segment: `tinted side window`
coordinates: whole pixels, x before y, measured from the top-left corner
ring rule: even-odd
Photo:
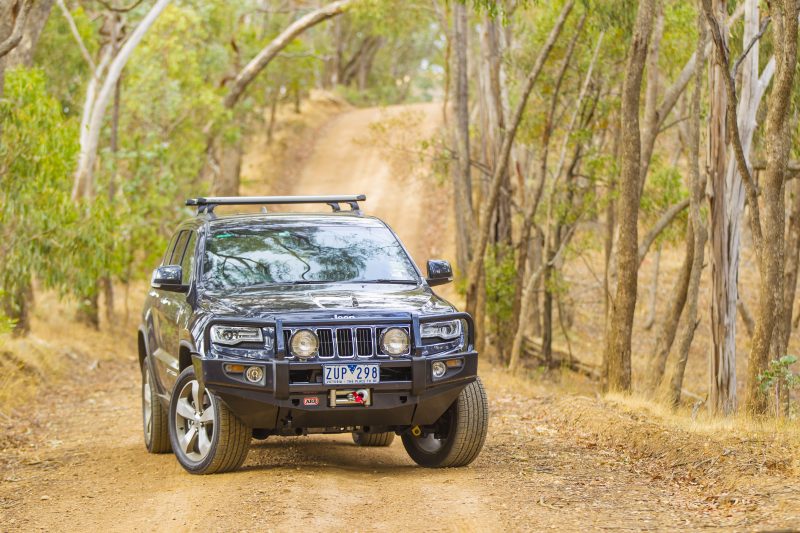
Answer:
[[[183,230],[185,231],[181,231],[176,245],[172,253],[169,265],[179,265],[181,262],[186,244],[189,237],[189,231]]]
[[[176,232],[170,240],[164,256],[161,263],[161,266],[169,265],[172,254],[175,247],[176,242],[181,232]]]
[[[190,283],[194,268],[195,260],[196,233],[192,231],[188,233],[190,235],[187,246],[186,246],[181,263],[183,277],[182,282],[183,285],[187,285]]]

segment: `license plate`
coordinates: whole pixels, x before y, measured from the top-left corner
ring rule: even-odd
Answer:
[[[324,365],[323,378],[323,383],[327,385],[347,385],[370,384],[376,384],[380,382],[380,364],[354,364],[334,364]]]

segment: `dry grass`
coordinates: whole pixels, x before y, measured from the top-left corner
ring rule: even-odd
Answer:
[[[708,508],[734,509],[746,513],[758,510],[760,514],[794,512],[794,495],[800,488],[800,430],[796,423],[783,420],[755,420],[740,416],[723,419],[711,417],[702,410],[692,415],[691,408],[672,409],[639,396],[601,395],[595,392],[596,385],[569,374],[557,374],[549,377],[512,375],[502,368],[483,366],[484,381],[495,386],[500,383],[515,390],[522,397],[537,397],[545,400],[538,403],[536,416],[584,449],[620,458],[638,475],[649,477],[653,482],[666,483],[696,492]]]
[[[581,231],[583,242],[590,246],[584,252],[570,256],[563,272],[568,290],[562,297],[567,304],[572,326],[568,329],[569,343],[576,358],[599,365],[602,360],[604,331],[603,252],[599,247],[602,240],[599,227],[586,227]],[[645,258],[639,273],[638,302],[634,321],[632,370],[635,391],[642,392],[647,360],[654,348],[659,327],[668,306],[684,255],[684,245],[665,245],[662,253],[656,305],[656,323],[649,331],[644,328],[649,306],[649,289],[654,270],[655,248]],[[706,253],[705,267],[702,275],[699,298],[699,324],[691,347],[684,380],[684,390],[702,398],[706,397],[708,385],[708,356],[711,345],[710,316],[711,296],[710,264]],[[749,246],[745,243],[739,276],[740,296],[752,312],[756,312],[758,301],[758,274]],[[744,401],[750,339],[741,318],[737,315],[737,381],[740,404]],[[558,346],[566,346],[568,341],[559,327],[558,314],[554,310],[555,336]],[[789,353],[800,353],[800,337],[794,332],[790,340]],[[677,340],[667,364],[666,379],[671,376],[677,344]],[[693,398],[686,398],[687,402],[694,402]]]
[[[32,333],[24,338],[3,337],[0,341],[0,416],[8,418],[12,410],[28,403],[41,390],[54,385],[65,379],[79,379],[81,375],[102,369],[102,362],[128,356],[136,350],[136,323],[144,293],[144,284],[136,284],[127,292],[118,286],[113,323],[106,323],[105,316],[101,317],[101,332],[75,321],[75,303],[67,299],[61,299],[54,293],[46,292],[37,294],[32,320]],[[126,293],[130,293],[130,301],[126,307],[123,299]],[[101,313],[106,310],[101,299]]]

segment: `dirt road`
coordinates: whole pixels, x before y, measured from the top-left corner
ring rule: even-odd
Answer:
[[[26,413],[33,420],[31,433],[3,459],[0,486],[0,531],[218,531],[361,530],[468,531],[626,529],[695,529],[711,527],[747,527],[740,514],[710,507],[698,492],[647,474],[620,449],[604,449],[575,435],[573,427],[564,424],[550,392],[485,365],[480,369],[490,396],[491,422],[486,447],[478,460],[467,469],[427,470],[414,466],[398,440],[387,449],[357,449],[347,436],[256,440],[241,472],[200,478],[186,474],[171,455],[147,455],[142,441],[138,372],[133,343],[126,339],[118,359],[83,373],[79,379],[41,394],[39,403]],[[358,141],[371,121],[382,116],[379,110],[356,110],[337,116],[320,131],[308,163],[287,193],[367,193],[365,209],[386,219],[409,245],[418,263],[429,257],[453,258],[445,199],[447,188],[431,189],[418,178],[401,180],[377,150]],[[424,117],[419,136],[434,131],[440,111],[434,106],[417,106]]]

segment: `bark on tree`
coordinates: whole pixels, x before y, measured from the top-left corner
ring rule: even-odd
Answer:
[[[612,302],[604,356],[604,371],[607,389],[613,391],[629,391],[631,386],[631,337],[637,293],[638,261],[638,219],[640,192],[641,144],[639,124],[639,109],[643,72],[647,54],[649,37],[652,32],[656,0],[642,0],[639,4],[625,72],[621,101],[621,145],[622,151],[617,208],[618,227],[617,262],[617,290]]]
[[[22,33],[22,38],[16,47],[7,55],[8,66],[15,66],[20,65],[28,67],[32,66],[35,51],[42,31],[49,17],[54,0],[37,0],[33,5],[27,18]]]
[[[697,325],[698,299],[707,231],[699,213],[705,188],[706,179],[701,178],[699,158],[701,98],[703,63],[698,61],[695,71],[695,86],[690,107],[689,148],[690,173],[690,219],[694,229],[693,256],[690,279],[688,284],[686,309],[679,343],[678,356],[670,384],[670,401],[673,406],[679,405],[689,352]],[[705,42],[705,24],[703,13],[698,13],[698,39],[697,50],[700,55]]]
[[[466,311],[474,316],[477,309],[480,280],[482,276],[484,256],[488,243],[493,213],[495,209],[503,180],[507,170],[512,146],[529,96],[540,74],[544,64],[563,28],[565,22],[574,5],[574,1],[570,0],[565,4],[558,18],[522,87],[520,98],[508,123],[489,187],[485,198],[481,205],[477,235],[472,247],[472,254],[468,268],[466,294]]]
[[[755,328],[755,320],[752,315],[748,307],[745,303],[740,297],[737,303],[737,309],[740,317],[745,325],[745,327],[748,337],[752,338]]]
[[[646,67],[647,76],[645,92],[644,113],[642,127],[641,141],[640,194],[642,194],[655,144],[655,140],[659,132],[658,97],[660,76],[659,61],[660,42],[664,31],[664,16],[662,3],[657,1],[654,25],[647,54]]]
[[[470,158],[469,119],[469,89],[467,52],[469,31],[467,9],[465,5],[456,1],[452,6],[453,24],[451,62],[450,66],[452,87],[451,91],[452,97],[449,123],[456,157],[452,170],[455,216],[457,230],[456,241],[456,265],[459,272],[465,272],[470,259],[471,235],[474,222],[472,199],[472,184]]]
[[[786,354],[792,327],[793,312],[798,276],[798,264],[800,260],[800,182],[794,180],[790,192],[791,208],[787,230],[784,275],[784,284],[782,335],[779,353]]]
[[[0,58],[4,58],[19,45],[22,39],[27,19],[30,12],[33,6],[33,0],[3,0],[0,4],[0,13],[3,17],[3,29],[4,33],[0,36],[3,39],[0,43]]]
[[[645,330],[650,330],[655,322],[658,294],[658,287],[660,263],[662,252],[662,245],[659,244],[654,261],[654,271],[649,293],[648,314],[643,326]]]
[[[783,292],[785,201],[785,187],[792,137],[789,133],[791,98],[797,61],[798,15],[800,8],[798,0],[776,0],[770,3],[770,14],[772,18],[772,32],[776,63],[774,79],[767,110],[765,127],[766,167],[761,183],[763,207],[763,237],[760,258],[760,299],[756,325],[749,359],[747,408],[750,413],[766,413],[768,406],[767,398],[760,386],[759,375],[768,367],[773,334],[776,325],[783,323]]]
[[[728,68],[728,59],[719,48],[715,52],[716,63],[710,69],[710,83],[712,99],[708,155],[713,194],[710,200],[712,264],[712,294],[711,323],[713,344],[709,362],[709,407],[714,413],[731,414],[736,408],[736,315],[739,298],[737,284],[741,243],[742,217],[746,193],[745,182],[739,169],[738,157],[727,151],[727,134],[735,119],[743,154],[748,155],[756,125],[756,115],[764,88],[759,80],[758,47],[759,17],[757,1],[747,0],[744,4],[744,21],[743,48],[753,41],[748,55],[742,60],[741,97],[736,110],[736,118],[731,117]],[[714,10],[715,22],[725,15],[725,2],[705,6],[707,17],[709,9]],[[720,32],[715,39],[726,45],[727,32]],[[771,76],[770,69],[765,69],[765,76]]]
[[[684,259],[680,269],[678,277],[671,291],[671,297],[666,313],[661,322],[656,339],[656,344],[649,360],[646,378],[647,389],[651,394],[656,392],[664,376],[667,360],[675,339],[679,324],[686,302],[694,260],[695,238],[691,219],[687,225],[686,248]]]

